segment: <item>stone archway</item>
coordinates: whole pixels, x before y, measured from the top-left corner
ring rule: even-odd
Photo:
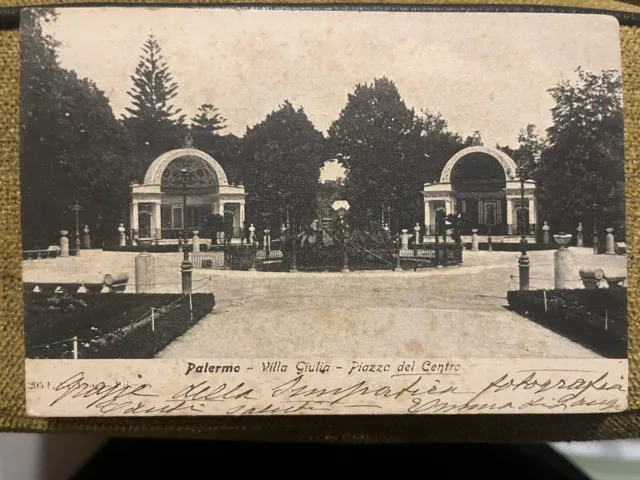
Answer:
[[[511,157],[498,149],[481,146],[473,146],[460,150],[447,161],[441,173],[440,181],[436,183],[425,183],[423,192],[424,200],[424,216],[425,230],[429,236],[435,231],[435,214],[438,209],[443,208],[446,213],[461,213],[466,217],[469,229],[478,227],[479,233],[510,236],[520,229],[520,225],[516,224],[516,219],[521,218],[520,211],[525,212],[528,216],[522,227],[530,236],[535,234],[537,222],[535,192],[535,181],[527,180],[521,185],[520,178],[516,177],[517,165]],[[471,182],[464,186],[452,184],[452,173],[457,163],[468,155],[477,153],[487,155],[496,161],[500,166],[494,177],[501,177],[500,170],[504,173],[504,182],[485,182],[480,178],[476,189]],[[524,203],[522,199],[522,185],[524,189]],[[454,183],[457,178],[453,175]]]
[[[135,184],[131,186],[130,229],[132,239],[147,237],[160,241],[177,242],[177,238],[191,235],[192,230],[202,231],[210,215],[215,214],[223,215],[226,209],[234,212],[232,241],[241,241],[243,234],[245,199],[244,185],[230,185],[222,166],[212,157],[206,153],[193,148],[182,148],[167,152],[156,158],[146,172],[143,185]],[[179,173],[185,168],[192,173],[184,183]]]
[[[211,156],[199,150],[190,148],[172,150],[165,153],[156,158],[147,171],[144,180],[144,184],[148,185],[153,184],[161,184],[164,171],[172,161],[182,157],[196,157],[207,163],[211,168],[217,177],[219,187],[228,185],[228,181],[225,173],[220,164]]]
[[[474,153],[483,153],[489,155],[499,162],[502,167],[505,174],[505,180],[510,181],[515,180],[516,170],[517,166],[513,159],[503,152],[499,150],[482,146],[471,146],[473,147],[468,147],[458,152],[448,160],[441,173],[440,183],[451,183],[451,173],[457,162],[467,155]]]

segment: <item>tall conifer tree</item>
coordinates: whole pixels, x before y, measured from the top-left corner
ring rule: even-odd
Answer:
[[[132,100],[132,106],[125,109],[129,114],[124,116],[123,120],[131,135],[136,151],[135,159],[137,163],[136,168],[139,181],[154,158],[169,150],[181,147],[186,133],[185,115],[181,113],[181,109],[175,107],[172,102],[178,94],[178,84],[174,81],[167,64],[163,59],[161,46],[151,34],[143,46],[139,62],[132,77],[133,87],[127,92]]]

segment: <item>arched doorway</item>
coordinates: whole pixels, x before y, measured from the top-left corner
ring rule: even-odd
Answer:
[[[229,185],[225,172],[217,161],[204,152],[191,148],[171,150],[160,156],[154,161],[146,172],[144,185],[132,185],[131,224],[131,238],[154,238],[157,243],[173,243],[186,234],[189,238],[197,229],[204,238],[208,238],[205,229],[212,215],[224,216],[226,210],[233,213],[233,221],[231,239],[240,242],[243,230],[245,197],[244,185]]]
[[[477,228],[480,234],[488,234],[490,229],[493,234],[505,234],[507,230],[506,225],[506,197],[505,193],[506,183],[505,173],[500,163],[488,153],[476,152],[467,155],[453,166],[450,175],[452,192],[455,192],[456,206],[455,211],[463,214],[463,223],[460,229],[462,234],[470,234],[473,228]]]
[[[425,184],[423,192],[425,207],[425,224],[427,235],[433,235],[435,228],[435,212],[442,207],[448,213],[461,213],[466,221],[460,230],[464,234],[470,234],[472,229],[477,229],[480,234],[515,236],[522,227],[527,235],[534,235],[536,226],[535,181],[525,181],[524,204],[522,204],[520,179],[516,177],[516,163],[505,153],[496,149],[479,146],[473,146],[462,150],[450,158],[443,169],[439,183]],[[518,224],[521,212],[526,217]]]

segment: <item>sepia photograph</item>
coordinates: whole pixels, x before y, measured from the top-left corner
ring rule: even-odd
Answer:
[[[388,371],[366,358],[389,359],[398,372],[417,358],[423,372],[456,376],[465,361],[547,365],[599,365],[614,360],[624,367],[619,392],[626,390],[627,328],[627,281],[622,74],[618,22],[604,15],[379,11],[351,8],[219,8],[67,7],[24,9],[21,22],[21,170],[25,351],[29,373],[62,364],[70,377],[77,365],[103,365],[113,373],[139,359],[150,365],[174,365],[163,377],[239,373],[231,359],[253,359],[260,374],[337,375],[334,358],[345,362],[345,376]]]

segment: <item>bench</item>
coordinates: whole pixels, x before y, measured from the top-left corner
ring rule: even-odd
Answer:
[[[579,269],[579,274],[585,288],[589,289],[604,288],[621,288],[625,286],[626,280],[626,276],[607,276],[602,268],[589,268],[583,267]]]

